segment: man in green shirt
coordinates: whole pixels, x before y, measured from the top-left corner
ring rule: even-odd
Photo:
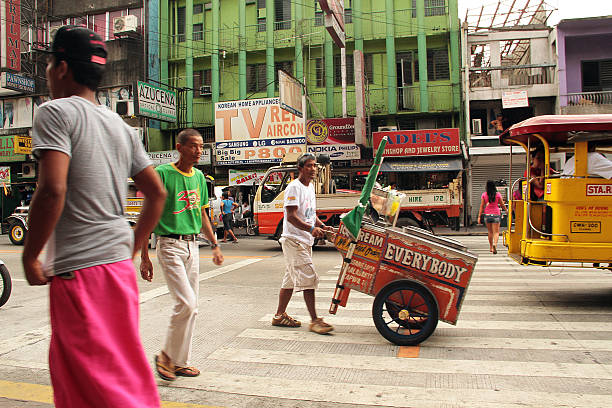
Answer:
[[[201,230],[211,243],[213,254],[213,261],[217,266],[223,263],[223,256],[217,243],[207,212],[209,201],[205,177],[201,171],[193,167],[199,161],[203,148],[203,138],[195,129],[185,129],[178,134],[176,148],[179,153],[179,160],[175,163],[160,165],[156,169],[168,193],[162,217],[154,231],[158,238],[157,247],[157,257],[164,273],[167,285],[175,303],[168,330],[165,345],[160,354],[155,357],[157,374],[164,380],[173,381],[178,376],[194,377],[201,373],[198,369],[188,365],[196,316],[198,312],[199,276],[199,247],[195,237]],[[148,255],[148,242],[142,246],[140,271],[143,279],[151,281],[153,277],[153,267]]]

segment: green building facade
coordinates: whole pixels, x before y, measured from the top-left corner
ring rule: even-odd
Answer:
[[[342,98],[340,60],[340,50],[332,41],[323,24],[323,14],[316,0],[160,0],[158,25],[159,43],[159,82],[179,89],[179,121],[175,124],[162,124],[160,131],[150,131],[150,150],[163,150],[172,147],[173,134],[185,127],[199,128],[208,143],[214,141],[214,103],[221,101],[278,96],[277,69],[284,69],[306,83],[311,100],[308,113],[309,118],[342,116]],[[458,127],[460,104],[460,77],[458,0],[345,0],[347,72],[347,116],[355,116],[354,76],[352,58],[353,50],[358,49],[364,52],[367,81],[366,107],[370,120],[370,133],[384,126],[395,126],[399,129],[421,129]],[[149,28],[150,35],[154,35],[156,27]]]

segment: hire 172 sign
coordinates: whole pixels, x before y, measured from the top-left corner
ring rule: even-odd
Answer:
[[[218,165],[226,165],[281,162],[286,153],[304,153],[306,149],[305,126],[304,119],[292,114],[281,108],[279,98],[260,99],[220,102],[215,105],[215,126],[216,160]]]
[[[388,140],[383,155],[387,157],[423,156],[446,155],[457,155],[461,153],[460,146],[459,129],[455,128],[447,129],[417,130],[388,131],[382,132],[373,132],[373,146],[376,151],[383,137],[387,136]]]

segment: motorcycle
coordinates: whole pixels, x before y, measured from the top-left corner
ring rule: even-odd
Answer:
[[[0,307],[4,305],[8,300],[10,296],[12,288],[12,284],[10,275],[8,269],[2,260],[0,260]]]

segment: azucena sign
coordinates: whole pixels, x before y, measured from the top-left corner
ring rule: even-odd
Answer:
[[[373,132],[373,139],[374,149],[377,149],[383,137],[387,137],[388,141],[383,156],[390,157],[420,156],[427,155],[456,155],[461,153],[460,146],[459,129],[455,128],[447,129],[413,130],[378,132]]]
[[[147,83],[138,81],[137,84],[137,98],[136,105],[138,115],[169,122],[176,122],[177,118],[176,111],[176,93],[172,91],[151,85]]]

